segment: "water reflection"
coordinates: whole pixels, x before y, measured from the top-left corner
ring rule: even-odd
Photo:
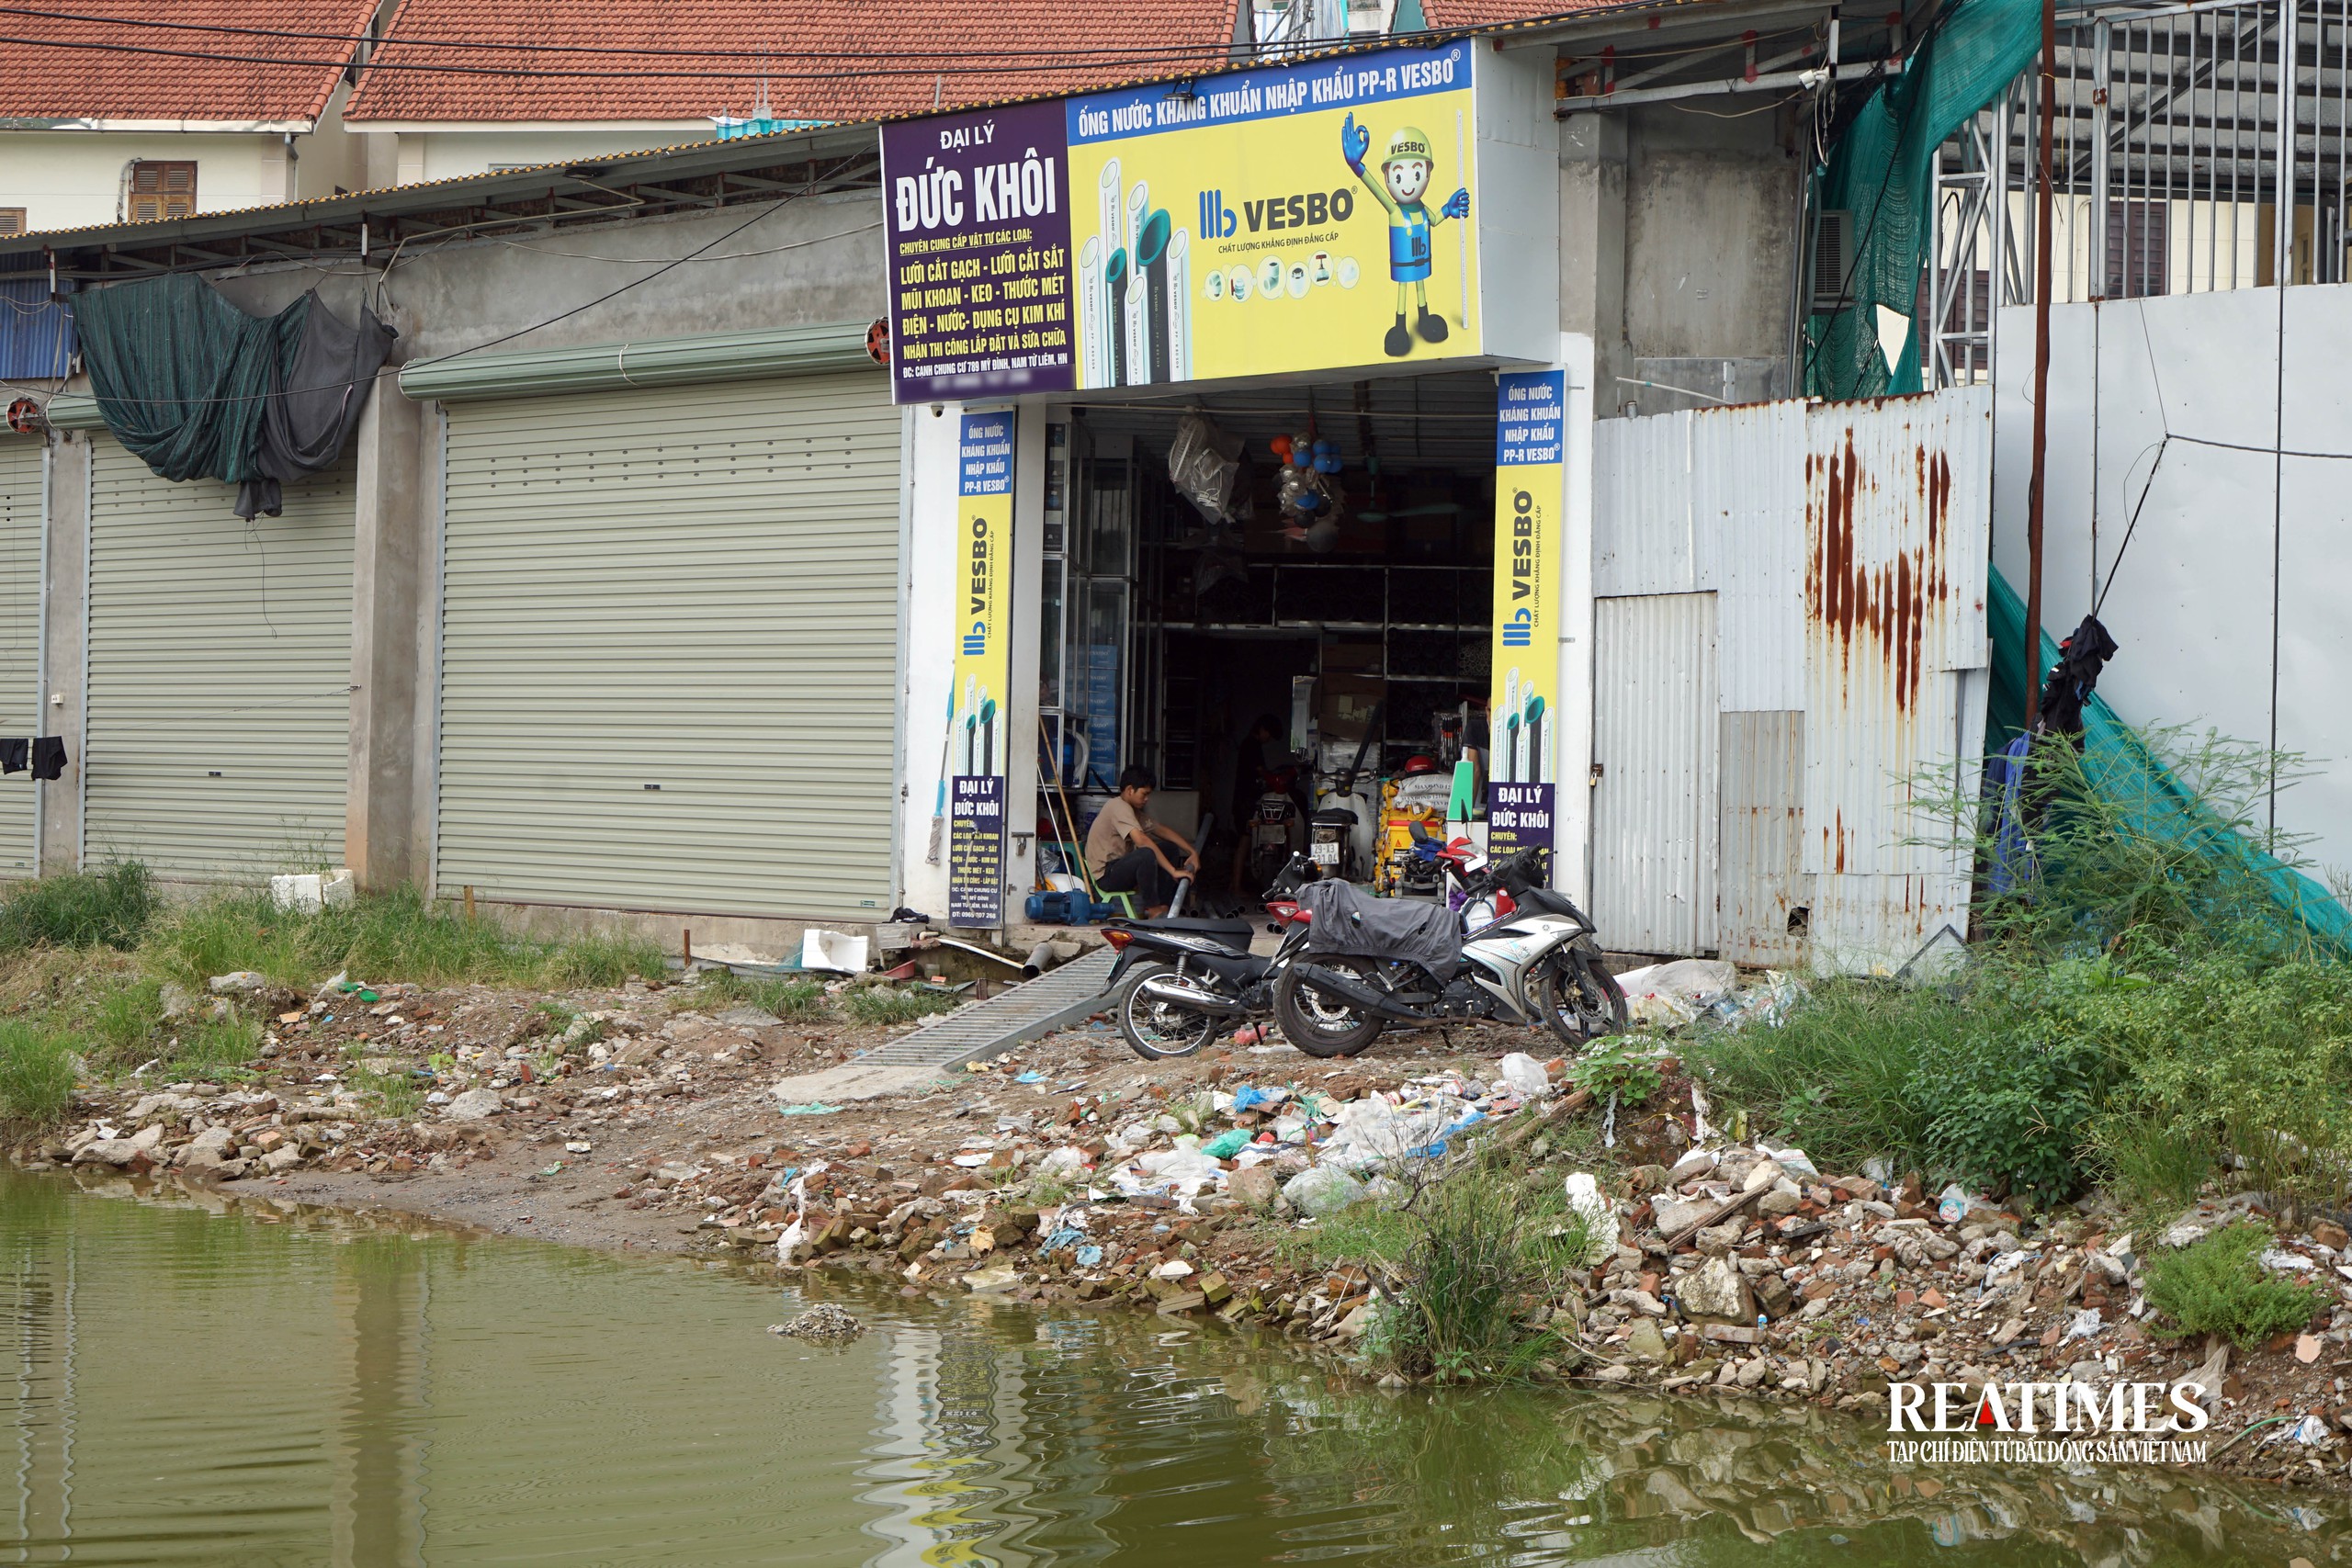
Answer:
[[[773,1285],[722,1268],[628,1261],[209,1196],[147,1194],[110,1179],[105,1201],[56,1179],[0,1178],[0,1209],[17,1376],[0,1387],[15,1437],[16,1522],[4,1559],[24,1562],[410,1564],[477,1562],[1052,1565],[1291,1563],[1911,1563],[1944,1551],[1975,1563],[2139,1565],[2352,1562],[2341,1507],[2155,1471],[1894,1472],[1869,1433],[1844,1416],[1746,1404],[1491,1392],[1378,1393],[1339,1382],[1284,1350],[1212,1325],[871,1297],[854,1302],[876,1330],[846,1348],[809,1348],[763,1332],[786,1310]]]

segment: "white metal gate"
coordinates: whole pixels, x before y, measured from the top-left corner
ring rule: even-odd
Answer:
[[[1716,946],[1717,728],[1716,599],[1714,593],[1676,593],[1600,599],[1596,604],[1596,675],[1605,700],[1596,705],[1593,913],[1609,947],[1627,951],[1683,954],[1712,952]]]

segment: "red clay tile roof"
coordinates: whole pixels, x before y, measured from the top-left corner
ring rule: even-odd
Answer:
[[[0,14],[0,36],[34,42],[0,42],[0,118],[41,119],[269,121],[313,120],[322,112],[353,46],[314,39],[244,36],[140,25],[164,21],[348,35],[363,30],[372,8],[369,0],[273,0],[265,7],[245,0],[30,0],[34,8],[71,13],[83,19]],[[257,63],[253,60],[191,59],[189,53],[325,63]]]
[[[774,118],[846,120],[926,111],[933,107],[1078,90],[1136,78],[1223,68],[1234,25],[1234,0],[1147,0],[1147,6],[1082,6],[1069,0],[1001,0],[984,6],[938,0],[808,0],[788,6],[775,0],[403,0],[376,61],[391,68],[368,71],[345,113],[356,121],[582,121],[696,119],[721,113],[751,114],[759,99],[765,55],[767,110]],[[467,49],[447,44],[554,43],[647,52],[610,56]],[[412,63],[462,65],[488,74],[397,69]],[[698,49],[746,52],[751,58],[651,52]],[[514,75],[499,67],[530,71],[604,73]]]
[[[1450,29],[1500,26],[1509,23],[1589,10],[1606,9],[1628,5],[1631,0],[1422,0],[1425,17],[1432,29]]]

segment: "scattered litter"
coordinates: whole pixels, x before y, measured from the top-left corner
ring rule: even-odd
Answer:
[[[2081,1310],[2074,1315],[2060,1340],[2061,1345],[2076,1339],[2095,1337],[2104,1329],[2101,1309],[2094,1307]]]
[[[1651,965],[1617,975],[1616,979],[1626,998],[1630,1018],[1638,1024],[1674,1029],[1695,1021],[1713,1003],[1733,992],[1737,986],[1737,967],[1725,960],[1686,959]]]
[[[1532,1055],[1521,1052],[1512,1052],[1501,1057],[1498,1069],[1501,1080],[1513,1091],[1524,1099],[1532,1099],[1549,1092],[1550,1080],[1543,1064]]]
[[[861,975],[867,967],[869,938],[811,927],[804,932],[801,964],[804,969]]]
[[[778,1114],[788,1116],[833,1114],[840,1111],[841,1107],[818,1101],[782,1104],[778,1108]]]
[[[2309,1258],[2273,1247],[2265,1249],[2259,1257],[2260,1265],[2267,1269],[2297,1272],[2306,1272],[2313,1270],[2317,1265]]]

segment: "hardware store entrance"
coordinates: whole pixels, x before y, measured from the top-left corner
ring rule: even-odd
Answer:
[[[1385,871],[1408,813],[1442,822],[1450,773],[1464,746],[1485,747],[1492,591],[1496,392],[1488,371],[1272,387],[1153,400],[1137,389],[1050,411],[1046,428],[1039,700],[1047,739],[1040,767],[1039,841],[1068,843],[1114,790],[1124,767],[1141,764],[1158,779],[1152,815],[1189,835],[1205,813],[1216,817],[1200,886],[1212,904],[1244,904],[1290,852],[1309,848],[1313,813],[1348,808],[1358,819],[1341,847],[1328,840],[1315,852],[1358,880],[1405,892]],[[1049,852],[1041,871],[1075,873]]]

